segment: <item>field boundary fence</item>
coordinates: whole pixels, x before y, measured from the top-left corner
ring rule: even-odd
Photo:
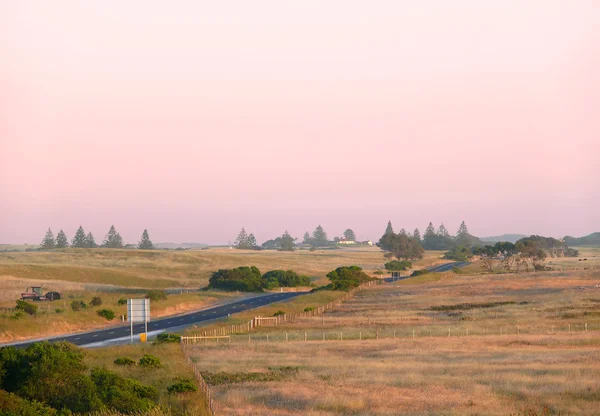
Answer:
[[[200,371],[192,359],[190,355],[186,350],[186,346],[183,342],[181,345],[183,353],[185,357],[192,369],[195,377],[199,385],[200,392],[204,395],[209,411],[212,416],[216,416],[216,405],[212,397],[212,394],[209,385],[205,381]]]

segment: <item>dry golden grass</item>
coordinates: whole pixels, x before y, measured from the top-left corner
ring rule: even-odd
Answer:
[[[278,381],[248,382],[214,386],[217,402],[225,414],[333,415],[338,414],[526,414],[530,409],[540,415],[545,408],[557,414],[598,414],[600,410],[600,290],[594,287],[600,283],[600,272],[542,273],[468,276],[450,272],[401,281],[391,285],[381,285],[359,292],[357,296],[325,315],[275,327],[259,327],[249,343],[246,335],[234,336],[230,344],[209,343],[194,346],[194,356],[201,371],[234,373],[267,372],[274,368],[287,366],[298,367],[299,371]],[[476,304],[469,308],[433,312],[432,307],[459,305],[465,303]],[[490,302],[512,302],[485,308],[480,306]],[[336,341],[342,331],[344,341]],[[260,308],[254,313],[266,315]],[[583,332],[587,321],[589,332]],[[328,341],[321,341],[324,332]],[[306,332],[309,342],[303,341]]]
[[[357,265],[372,273],[383,268],[384,260],[382,251],[375,247],[361,247],[330,250],[319,250],[312,252],[301,250],[293,252],[236,250],[223,248],[191,251],[148,251],[93,249],[71,249],[41,252],[0,253],[0,275],[38,280],[49,280],[82,283],[96,283],[127,287],[159,288],[176,287],[201,287],[206,286],[211,273],[219,269],[255,265],[263,272],[275,269],[291,269],[314,278],[319,284],[326,283],[325,274],[339,266]],[[441,252],[426,252],[426,257],[415,264],[416,269],[441,262]]]

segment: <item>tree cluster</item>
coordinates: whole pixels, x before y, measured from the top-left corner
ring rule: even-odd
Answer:
[[[327,234],[321,225],[318,225],[313,232],[312,235],[307,232],[304,235],[303,240],[303,244],[308,244],[314,247],[328,247],[337,244],[333,241],[329,241]]]
[[[257,244],[255,236],[252,233],[248,234],[243,226],[234,243],[234,247],[238,249],[246,249],[253,250],[257,248]]]
[[[261,245],[261,248],[266,250],[268,249],[272,250],[287,251],[295,251],[296,239],[291,236],[286,229],[282,236],[274,239],[268,240]]]
[[[40,244],[39,249],[44,250],[64,248],[69,248],[69,243],[67,237],[62,228],[55,239],[51,228],[49,228]],[[70,245],[73,248],[97,248],[98,246],[91,231],[86,234],[82,226],[79,226]],[[113,225],[112,225],[107,233],[103,242],[99,247],[106,248],[129,248],[130,246],[125,246],[122,238]],[[144,249],[149,250],[154,248],[153,244],[149,237],[148,231],[144,229],[141,240],[136,247],[140,249]]]
[[[64,342],[49,343],[40,341],[24,349],[9,347],[0,348],[0,399],[3,397],[10,401],[7,406],[19,405],[21,410],[38,408],[36,412],[15,414],[67,415],[71,412],[85,413],[109,410],[127,413],[145,413],[157,405],[158,393],[155,387],[144,385],[135,380],[123,377],[104,368],[93,368],[90,375],[83,361],[84,355],[83,350],[71,344]]]
[[[424,249],[420,242],[413,236],[406,235],[406,232],[395,234],[391,228],[391,222],[388,226],[391,232],[386,231],[386,232],[379,240],[378,245],[381,249],[388,252],[387,257],[394,257],[398,260],[417,260],[423,258]]]
[[[278,287],[285,287],[310,286],[310,277],[299,275],[295,272],[291,270],[273,270],[262,275],[259,269],[254,266],[243,266],[232,269],[221,269],[213,273],[209,280],[209,288],[213,288],[230,291],[257,292],[274,289]]]

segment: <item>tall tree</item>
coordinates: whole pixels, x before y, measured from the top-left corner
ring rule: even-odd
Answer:
[[[415,239],[404,234],[383,235],[380,241],[380,247],[384,250],[388,251],[399,260],[407,259],[414,260],[422,258],[424,250],[420,243]]]
[[[85,247],[88,248],[96,248],[98,247],[97,243],[96,243],[93,235],[90,230],[87,235],[85,240]]]
[[[311,243],[311,239],[310,235],[308,231],[306,231],[303,237],[303,244],[309,244]]]
[[[149,237],[149,235],[147,231],[147,229],[144,229],[141,239],[141,240],[138,244],[138,248],[141,249],[146,250],[150,250],[154,249],[153,243],[152,242]]]
[[[312,236],[314,241],[317,243],[324,243],[328,241],[326,232],[323,229],[321,225],[318,225],[313,232]]]
[[[413,238],[419,242],[421,242],[421,236],[419,231],[418,228],[416,228],[413,233]]]
[[[352,241],[356,241],[356,236],[353,230],[351,229],[346,229],[343,234],[345,239]]]
[[[56,244],[53,233],[51,229],[52,228],[48,228],[44,238],[40,244],[40,248],[43,249],[51,249],[55,248]]]
[[[254,249],[256,245],[256,240],[253,234],[248,234],[243,226],[242,228],[235,242],[234,241],[234,246],[239,249]]]
[[[86,246],[86,235],[81,225],[80,225],[76,232],[74,237],[72,241],[72,247],[77,248],[85,248]]]
[[[399,232],[398,234],[401,235],[407,235],[407,233],[405,229],[403,227]]]
[[[388,221],[388,223],[384,234],[387,235],[394,234],[394,232],[391,221]]]
[[[459,239],[462,237],[468,237],[469,235],[469,233],[466,225],[464,221],[463,220],[456,234],[456,238]]]
[[[111,248],[123,248],[124,244],[123,245],[123,240],[119,233],[118,233],[115,228],[113,224],[105,237],[105,239],[102,245],[102,247]]]
[[[436,235],[436,233],[433,225],[432,222],[430,222],[427,227],[423,236],[424,239],[426,239]]]
[[[283,251],[293,251],[295,248],[295,239],[289,234],[287,230],[286,230],[282,236],[281,239],[281,244],[280,249]]]
[[[67,237],[63,230],[61,229],[57,235],[56,242],[56,248],[67,248],[69,245]]]
[[[437,233],[439,236],[448,237],[449,239],[450,235],[443,223],[442,222],[438,229]]]

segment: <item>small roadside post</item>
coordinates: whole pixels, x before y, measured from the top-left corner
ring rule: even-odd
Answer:
[[[145,337],[143,337],[143,342],[146,342],[147,336],[148,323],[150,320],[150,299],[142,298],[144,299],[128,299],[127,304],[127,318],[130,323],[130,342],[133,343],[133,323],[145,323]]]

